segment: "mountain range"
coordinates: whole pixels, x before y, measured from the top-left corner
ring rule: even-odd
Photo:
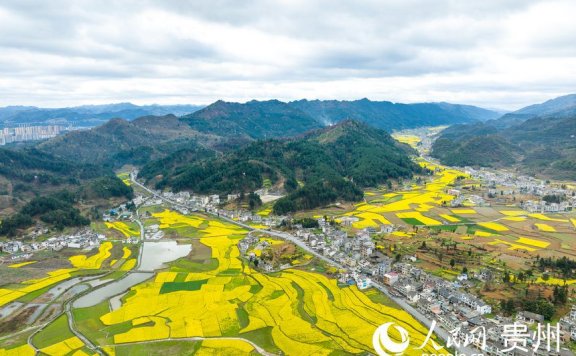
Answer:
[[[473,106],[444,103],[422,103],[410,104],[394,103],[387,101],[371,101],[367,99],[353,101],[319,100],[302,100],[289,103],[292,107],[299,109],[313,117],[317,122],[327,125],[348,119],[362,121],[372,126],[390,131],[426,126],[436,126],[488,120],[500,117],[502,113]]]
[[[505,115],[501,118],[480,123],[453,126],[443,131],[432,147],[432,155],[445,164],[461,166],[468,165],[474,166],[515,167],[526,173],[562,179],[576,179],[576,95],[568,95],[539,104],[530,106]]]
[[[156,106],[139,107],[131,104],[119,104],[58,109],[43,109],[28,107],[11,107],[0,109],[0,117],[8,127],[18,122],[72,123],[78,126],[102,123],[96,127],[73,131],[61,136],[30,145],[17,145],[0,149],[0,207],[4,215],[35,200],[34,196],[53,196],[64,204],[61,212],[50,211],[44,220],[55,218],[59,227],[65,225],[68,212],[75,217],[72,222],[86,222],[67,205],[81,201],[84,207],[112,192],[118,196],[131,195],[111,171],[126,164],[141,167],[141,176],[159,188],[221,194],[241,192],[250,193],[266,185],[285,192],[286,196],[275,203],[274,210],[280,214],[316,207],[338,201],[356,201],[362,198],[362,188],[383,184],[421,171],[409,158],[412,149],[393,140],[386,131],[425,126],[451,125],[434,144],[433,155],[449,165],[513,166],[551,176],[576,178],[575,113],[575,96],[566,96],[501,116],[498,112],[470,106],[443,103],[399,104],[366,100],[348,101],[301,100],[287,103],[276,100],[235,103],[219,101],[205,107],[183,106],[162,107]],[[57,194],[61,189],[73,191],[74,202]],[[13,228],[31,223],[28,219],[14,219]]]
[[[140,106],[129,103],[117,103],[119,104],[89,105],[65,108],[42,108],[31,106],[11,106],[0,108],[0,127],[16,127],[21,124],[42,125],[54,124],[67,126],[72,125],[78,127],[93,127],[103,124],[113,118],[121,118],[129,120],[144,116],[157,115],[159,116],[171,114],[178,116],[186,115],[198,110],[203,106],[191,105],[150,105]]]
[[[199,120],[195,124],[201,130],[207,130],[211,133],[228,129],[241,134],[245,133],[240,122],[240,128],[229,121],[247,115],[256,114],[272,120],[285,118],[286,114],[300,117],[303,124],[311,120],[316,121],[307,123],[309,129],[319,125],[324,126],[348,119],[360,120],[380,128],[389,130],[432,125],[441,125],[492,119],[501,116],[498,112],[472,106],[441,103],[402,104],[385,101],[373,101],[364,99],[355,101],[317,100],[302,100],[285,103],[277,100],[259,101],[250,101],[243,104],[218,101],[210,105],[196,115],[191,115],[205,107],[198,105],[150,105],[140,106],[129,103],[98,105],[91,105],[63,108],[42,108],[30,106],[12,106],[0,108],[0,126],[5,127],[15,127],[21,124],[30,124],[45,125],[50,124],[71,125],[84,128],[98,126],[113,118],[120,118],[130,121],[143,116],[162,116],[170,114]],[[263,129],[257,125],[250,136],[258,135],[257,129]],[[215,117],[217,122],[212,122]]]

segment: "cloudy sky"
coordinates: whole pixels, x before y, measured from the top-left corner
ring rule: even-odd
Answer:
[[[576,91],[576,0],[363,0],[357,1],[341,0],[193,0],[189,1],[103,0],[53,0],[49,1],[3,0],[0,4],[0,105],[32,105],[52,107],[128,101],[140,104],[207,103],[220,99],[235,101],[275,98],[286,100],[304,98],[369,99],[401,102],[444,101],[507,109],[512,109]]]

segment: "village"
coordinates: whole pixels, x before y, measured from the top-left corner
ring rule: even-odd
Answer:
[[[225,202],[235,200],[239,196],[195,195],[185,191],[176,193],[155,191],[150,197],[139,195],[131,202],[136,207],[168,206],[184,215],[197,211],[208,213],[248,226],[267,226],[254,229],[263,233],[288,221],[294,222],[288,232],[312,251],[343,267],[338,273],[338,281],[345,285],[356,284],[361,291],[372,287],[385,292],[397,302],[407,303],[423,317],[438,322],[438,327],[448,331],[456,342],[472,345],[479,348],[484,339],[468,337],[482,329],[486,337],[485,355],[522,355],[517,351],[507,352],[501,330],[504,325],[517,324],[522,325],[529,331],[545,323],[544,316],[527,311],[519,311],[514,318],[496,315],[491,305],[466,290],[478,283],[484,283],[502,277],[487,268],[477,271],[461,272],[453,282],[431,274],[417,266],[418,256],[412,255],[390,257],[378,250],[373,238],[375,234],[386,234],[405,229],[402,225],[384,224],[378,229],[370,227],[357,231],[351,236],[346,230],[354,221],[353,217],[343,217],[339,224],[325,217],[316,219],[317,226],[307,229],[290,217],[269,215],[265,216],[241,209],[228,210],[222,208]],[[573,189],[555,187],[543,181],[525,177],[516,177],[511,174],[466,168],[466,172],[487,185],[496,198],[518,192],[543,198],[539,201],[517,202],[528,212],[533,204],[538,212],[559,212],[572,209],[575,202]],[[89,249],[99,246],[105,236],[85,227],[71,234],[54,236],[39,242],[12,241],[0,243],[0,249],[7,254],[2,259],[9,261],[28,259],[36,252],[47,249],[58,251],[64,248]],[[139,220],[138,215],[134,209],[128,209],[127,203],[103,213],[102,220],[106,222]],[[563,341],[576,340],[576,308],[560,320],[558,337]],[[269,247],[269,243],[262,242],[251,234],[239,242],[239,250],[249,260],[259,259],[251,252],[256,244],[261,251]],[[154,224],[142,229],[144,240],[154,240],[162,238],[165,234]],[[264,272],[272,272],[291,267],[289,265],[275,266],[262,260],[258,267]],[[468,192],[452,191],[459,198],[480,200],[480,196]],[[546,202],[544,196],[566,196],[562,203]],[[538,340],[533,337],[527,339],[526,350]],[[43,235],[46,231],[38,228],[32,240]],[[138,243],[139,236],[130,236],[127,241]],[[553,349],[551,353],[540,351],[538,355],[559,354]]]
[[[483,182],[488,188],[488,194],[493,197],[508,197],[518,195],[523,195],[539,197],[539,200],[525,200],[517,202],[521,208],[531,213],[555,213],[571,211],[576,205],[576,189],[572,186],[565,184],[552,184],[548,181],[542,180],[527,176],[518,176],[514,174],[502,171],[496,171],[485,168],[476,169],[471,167],[466,167],[462,170],[475,179]],[[462,200],[454,200],[452,204],[462,203]],[[480,207],[484,200],[480,199],[479,203]],[[552,201],[551,197],[559,197]]]

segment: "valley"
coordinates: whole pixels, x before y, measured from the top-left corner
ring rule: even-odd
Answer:
[[[412,159],[428,173],[400,180],[392,186],[366,189],[361,203],[344,203],[297,213],[294,218],[320,222],[320,230],[300,227],[272,227],[261,224],[271,212],[271,203],[263,204],[259,214],[245,215],[211,204],[203,207],[149,188],[137,180],[135,173],[119,175],[138,198],[137,209],[93,226],[108,238],[100,243],[96,254],[64,256],[59,261],[72,267],[53,270],[37,263],[34,258],[2,268],[25,272],[2,290],[2,316],[14,322],[35,313],[25,329],[0,336],[4,353],[32,354],[37,350],[47,354],[75,353],[130,354],[145,345],[168,346],[174,350],[195,350],[199,354],[218,349],[233,353],[290,354],[303,349],[314,354],[370,352],[369,336],[377,326],[389,320],[405,320],[414,348],[421,344],[431,321],[439,317],[432,312],[434,305],[421,293],[418,300],[410,300],[409,292],[390,282],[390,276],[401,279],[417,271],[424,282],[483,301],[468,308],[488,327],[492,321],[485,314],[505,315],[501,305],[520,293],[554,293],[554,287],[570,286],[576,280],[540,266],[540,259],[574,258],[573,234],[576,216],[572,213],[528,211],[521,208],[525,199],[571,189],[566,183],[547,182],[519,177],[504,171],[445,167],[428,156],[431,144],[442,128],[420,128],[394,134],[395,139],[411,146],[421,154]],[[144,251],[158,241],[175,242],[164,263]],[[436,330],[441,345],[451,338],[450,312],[439,318]],[[271,251],[285,251],[288,265],[268,260]],[[65,322],[71,324],[70,334],[50,335],[50,330]],[[47,277],[31,280],[24,275],[45,273]],[[360,324],[367,335],[355,334]],[[273,225],[284,217],[269,220]],[[564,312],[558,308],[554,318]]]

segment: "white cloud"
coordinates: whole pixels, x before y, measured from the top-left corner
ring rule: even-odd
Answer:
[[[221,98],[228,100],[322,98],[349,99],[363,98],[406,102],[427,101],[450,101],[494,107],[515,108],[574,91],[576,79],[576,23],[572,18],[576,4],[569,0],[486,0],[482,1],[368,0],[359,2],[328,0],[235,1],[231,0],[160,1],[58,0],[48,2],[13,0],[0,3],[0,105],[27,104],[43,106],[56,106],[125,101],[140,103],[208,103]]]

